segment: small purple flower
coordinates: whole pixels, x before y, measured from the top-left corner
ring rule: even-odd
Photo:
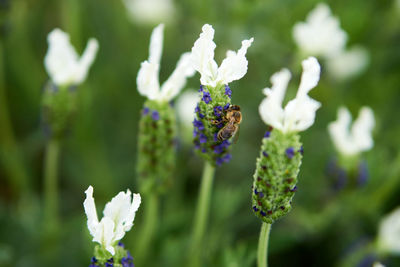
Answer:
[[[223,108],[224,112],[225,111],[230,107],[230,103],[227,103]]]
[[[295,186],[291,189],[289,190],[292,192],[296,192],[297,190],[297,186]]]
[[[195,107],[195,113],[199,113],[200,111],[200,109],[198,105]]]
[[[258,195],[259,191],[258,193],[257,189],[254,189],[254,194],[257,195]]]
[[[223,128],[224,126],[224,124],[222,122],[218,124],[215,126],[219,129]]]
[[[260,213],[262,216],[266,216],[266,213],[264,211],[260,211]]]
[[[225,162],[224,161],[222,158],[218,157],[216,159],[216,164],[219,166],[223,165],[221,164]]]
[[[204,114],[203,116],[203,114],[199,112],[198,115],[202,120],[205,116]]]
[[[270,131],[266,131],[264,135],[264,138],[269,138],[271,133]]]
[[[200,85],[200,87],[198,91],[199,92],[203,92],[204,90],[204,86],[202,85]]]
[[[259,197],[263,198],[264,197],[264,193],[263,192],[259,192]]]
[[[299,150],[297,151],[301,153],[302,156],[304,154],[304,150],[302,145]]]
[[[203,144],[201,143],[206,143],[207,142],[207,138],[205,134],[201,133],[200,132],[199,139],[200,143]]]
[[[149,112],[149,108],[148,107],[144,107],[142,110],[142,115],[147,115]]]
[[[295,156],[294,155],[295,152],[293,147],[288,147],[290,148],[287,148],[285,152],[287,157],[290,159],[291,159]]]
[[[206,104],[210,104],[208,103],[212,101],[212,99],[210,93],[206,91],[203,91],[203,95],[202,99]]]
[[[120,241],[118,242],[118,246],[119,246],[123,248],[125,247],[123,243]]]
[[[220,117],[221,116],[222,108],[221,106],[215,106],[213,110],[214,110],[214,114],[216,117]]]
[[[215,142],[219,141],[218,140],[218,133],[214,133],[213,140]]]
[[[268,157],[269,156],[267,152],[263,151],[262,155],[263,153],[263,156]]]
[[[201,152],[204,153],[208,152],[207,151],[207,149],[206,148],[202,148]]]
[[[194,127],[198,128],[199,131],[201,131],[205,129],[203,123],[201,121],[194,119],[193,123]]]
[[[159,112],[155,110],[151,113],[153,114],[151,115],[153,120],[155,121],[159,120],[160,116],[159,117]]]
[[[195,129],[193,131],[193,138],[196,138],[198,136],[199,132]]]
[[[227,140],[223,140],[225,141],[222,141],[221,146],[225,147],[223,148],[228,148],[231,143]]]
[[[113,263],[110,263],[106,262],[105,265],[105,267],[113,267]]]
[[[217,154],[221,154],[224,150],[224,146],[221,144],[214,147],[214,153]]]
[[[225,85],[225,95],[226,95],[231,98],[232,91],[231,90],[229,86],[227,85]]]
[[[253,210],[256,212],[260,210],[255,206],[253,206]]]
[[[229,154],[226,154],[223,158],[224,162],[229,162],[231,160],[232,156],[232,155],[228,153]]]

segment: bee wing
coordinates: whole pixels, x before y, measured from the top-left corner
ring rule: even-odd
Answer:
[[[236,144],[239,137],[240,129],[240,125],[237,125],[237,127],[234,133],[233,134],[233,143]]]

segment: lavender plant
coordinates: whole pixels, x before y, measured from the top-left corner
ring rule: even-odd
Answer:
[[[288,102],[286,106],[282,108],[285,92],[291,76],[289,70],[283,69],[271,77],[272,87],[263,90],[266,97],[259,106],[259,110],[261,117],[268,127],[263,139],[259,158],[257,160],[252,189],[252,208],[255,215],[263,222],[260,234],[258,253],[258,267],[267,265],[267,254],[268,240],[271,224],[290,211],[292,199],[296,190],[297,178],[300,168],[303,153],[303,149],[298,132],[306,130],[314,123],[316,111],[321,104],[308,96],[309,91],[317,85],[320,75],[320,65],[314,57],[310,57],[302,62],[303,70],[300,85],[295,98]]]
[[[133,257],[120,241],[132,227],[136,212],[141,204],[141,198],[140,194],[133,194],[133,198],[129,189],[125,192],[121,192],[114,197],[111,201],[106,204],[103,213],[103,217],[99,222],[93,195],[93,187],[89,186],[85,192],[86,198],[83,204],[85,212],[87,216],[87,224],[89,231],[93,238],[93,242],[98,243],[94,250],[94,256],[92,257],[90,267],[133,267]]]
[[[57,170],[60,146],[60,142],[69,126],[72,122],[73,116],[76,109],[76,87],[86,79],[89,69],[93,62],[98,49],[98,42],[94,38],[90,39],[86,48],[83,54],[80,58],[71,44],[70,45],[69,35],[59,29],[54,29],[48,36],[48,41],[49,47],[44,60],[45,68],[51,78],[44,89],[42,102],[44,127],[49,137],[47,142],[45,164],[45,179],[44,183],[45,201],[45,221],[50,225],[49,228],[56,225],[57,209],[58,204],[57,193]]]
[[[214,51],[217,45],[213,42],[214,34],[214,30],[211,25],[205,24],[202,28],[202,32],[194,44],[192,50],[191,57],[193,68],[201,74],[200,83],[200,100],[195,109],[196,117],[193,122],[194,128],[193,134],[195,147],[198,152],[206,161],[201,184],[194,222],[192,237],[191,249],[189,254],[191,266],[201,266],[201,260],[202,240],[205,231],[208,214],[213,179],[216,166],[229,161],[231,157],[229,150],[231,143],[230,138],[234,132],[233,130],[236,122],[232,121],[228,122],[227,117],[228,110],[232,108],[231,100],[232,92],[229,86],[230,82],[241,79],[246,74],[247,70],[248,62],[245,56],[248,48],[252,45],[253,38],[242,41],[242,46],[237,52],[229,51],[219,67],[214,59]],[[230,123],[229,135],[219,135],[220,131],[225,127]],[[234,110],[239,111],[238,106]]]
[[[175,69],[169,78],[165,81],[161,87],[159,83],[159,71],[162,52],[163,36],[164,25],[160,24],[152,32],[149,49],[149,58],[141,64],[137,77],[137,86],[139,93],[147,98],[144,104],[139,125],[137,171],[142,193],[146,199],[144,228],[140,239],[139,255],[145,257],[148,251],[151,240],[156,227],[156,223],[158,215],[158,209],[159,195],[166,191],[174,173],[175,165],[176,123],[175,112],[172,106],[171,102],[179,93],[186,84],[186,79],[194,74],[194,69],[190,66],[190,53],[183,53],[180,58]]]

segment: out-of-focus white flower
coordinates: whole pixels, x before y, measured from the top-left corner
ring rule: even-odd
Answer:
[[[336,121],[330,123],[328,126],[329,133],[334,144],[338,152],[346,156],[353,156],[370,149],[373,147],[372,131],[375,124],[374,115],[372,109],[368,107],[362,107],[359,112],[358,118],[354,122],[350,131],[350,126],[352,118],[348,109],[344,107],[340,107],[338,111],[338,117]]]
[[[113,255],[115,254],[115,247],[118,241],[122,239],[127,231],[129,231],[133,225],[135,214],[139,207],[141,202],[141,198],[140,194],[133,194],[133,198],[131,198],[131,193],[129,189],[125,192],[121,192],[117,195],[109,202],[107,203],[103,212],[103,218],[99,222],[97,215],[93,194],[93,187],[89,186],[85,192],[86,198],[83,204],[87,218],[87,225],[91,235],[93,236],[93,241],[100,244],[109,252]]]
[[[206,23],[202,28],[202,32],[192,48],[191,58],[194,69],[202,75],[200,80],[202,85],[208,85],[212,87],[223,84],[227,84],[235,80],[241,79],[247,72],[248,62],[245,56],[248,48],[250,47],[254,39],[254,38],[242,41],[242,47],[236,52],[228,50],[225,60],[224,58],[219,68],[214,59],[214,52],[216,45],[213,40],[214,36],[214,30],[212,26]]]
[[[319,3],[309,14],[307,17],[306,22],[300,22],[296,23],[293,29],[293,36],[301,51],[307,55],[330,57],[336,55],[344,50],[347,40],[347,35],[345,31],[340,28],[340,22],[336,17],[332,16],[331,11],[328,5],[324,3]]]
[[[134,22],[153,25],[158,24],[162,22],[167,23],[173,20],[175,12],[175,8],[172,0],[123,0],[123,2],[128,11],[128,14],[131,20]]]
[[[374,262],[373,267],[386,267],[384,265],[379,262]]]
[[[49,46],[47,53],[44,60],[45,67],[53,83],[59,86],[78,85],[83,82],[86,78],[88,71],[94,60],[99,46],[97,40],[93,38],[90,38],[85,50],[80,58],[71,44],[69,35],[61,30],[57,28],[48,34],[47,38]]]
[[[137,85],[139,93],[151,100],[164,101],[169,101],[175,97],[181,90],[185,86],[187,77],[190,77],[194,75],[194,70],[191,65],[190,60],[190,54],[189,52],[182,54],[175,69],[171,75],[160,88],[159,79],[159,73],[163,41],[163,33],[164,25],[162,23],[153,30],[151,37],[149,51],[149,59],[141,63],[137,78]]]
[[[390,253],[400,255],[400,208],[396,208],[396,209],[382,219],[380,224],[377,242],[378,248],[380,252],[386,253]]]
[[[284,132],[292,132],[303,131],[310,127],[314,123],[316,110],[321,106],[321,104],[308,96],[308,92],[316,86],[320,77],[320,66],[316,58],[310,57],[302,62],[303,71],[299,88],[295,99],[288,102],[284,109],[282,106],[288,83],[291,77],[289,70],[283,69],[279,72],[274,74],[271,78],[272,87],[263,89],[263,92],[266,96],[259,106],[259,112],[263,121],[267,124]]]
[[[327,64],[328,72],[336,78],[339,79],[346,79],[350,77],[355,76],[361,73],[365,69],[368,64],[369,60],[369,55],[366,49],[360,46],[355,46],[346,51],[343,51],[337,55],[327,60]]]
[[[198,102],[199,94],[197,91],[193,90],[187,90],[177,99],[176,103],[176,107],[178,115],[178,117],[184,126],[192,129],[193,125],[193,121],[195,117],[195,113],[194,112],[197,102]]]

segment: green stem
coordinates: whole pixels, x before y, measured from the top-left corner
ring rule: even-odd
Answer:
[[[193,232],[192,233],[192,239],[190,255],[191,255],[190,259],[191,266],[195,267],[197,266],[201,266],[201,251],[203,251],[202,243],[205,230],[208,219],[212,188],[214,175],[215,171],[215,167],[208,162],[206,162],[204,168],[203,173],[197,206],[195,215]]]
[[[150,247],[156,231],[157,227],[157,223],[159,219],[158,210],[159,212],[159,196],[156,194],[149,194],[143,202],[144,208],[144,218],[142,223],[143,227],[141,229],[141,235],[139,239],[137,250],[135,252],[137,259],[138,266],[143,265],[145,260],[147,259],[148,252],[152,251]]]
[[[58,189],[57,184],[58,180],[57,178],[59,155],[59,151],[60,149],[59,144],[59,140],[55,139],[50,139],[46,146],[46,150],[44,166],[44,216],[45,224],[48,228],[49,231],[57,229],[58,219]]]
[[[263,222],[262,225],[260,233],[258,246],[257,259],[257,266],[260,267],[266,267],[268,266],[267,259],[268,250],[269,234],[270,234],[271,224],[270,224]]]

